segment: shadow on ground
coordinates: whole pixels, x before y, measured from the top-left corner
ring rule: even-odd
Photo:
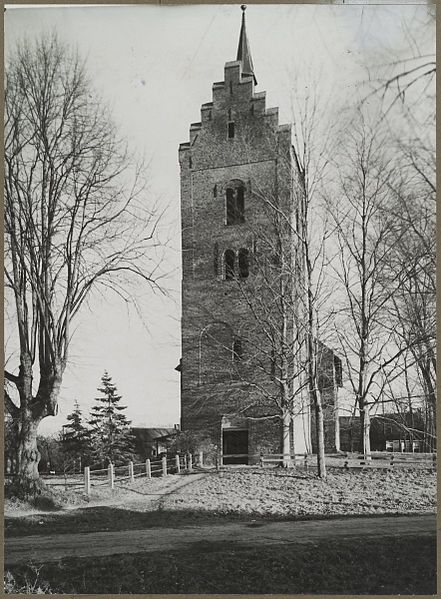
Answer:
[[[216,512],[205,510],[166,510],[161,508],[161,504],[157,504],[149,511],[138,511],[107,506],[84,507],[37,514],[33,514],[22,517],[5,517],[4,524],[4,535],[8,538],[40,534],[45,535],[67,533],[98,532],[170,527],[180,528],[188,526],[224,524],[228,522],[245,522],[251,527],[264,526],[266,522],[285,521],[327,520],[350,518],[379,518],[383,514],[364,515],[366,514],[344,516],[340,515],[333,515],[311,514],[299,516],[280,516],[243,513],[239,512]],[[406,514],[396,514],[398,518]],[[389,512],[388,516],[395,516]]]
[[[420,538],[342,539],[337,542],[325,541],[301,546],[287,543],[265,547],[254,547],[232,542],[214,542],[206,541],[194,543],[183,551],[170,551],[89,558],[66,559],[56,563],[44,564],[39,571],[40,579],[48,584],[52,592],[76,594],[104,594],[118,593],[163,594],[169,593],[218,594],[268,593],[291,594],[309,593],[320,594],[409,594],[428,595],[436,593],[436,534],[429,538]],[[11,574],[19,585],[28,581],[35,571],[28,566],[13,567]]]

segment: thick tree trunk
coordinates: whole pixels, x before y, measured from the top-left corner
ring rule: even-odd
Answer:
[[[40,418],[35,419],[29,412],[22,415],[20,429],[18,433],[17,446],[17,463],[14,477],[11,485],[8,489],[8,492],[15,496],[23,498],[38,495],[45,486],[39,478],[38,465],[41,457],[37,445],[37,432],[40,421]]]
[[[34,420],[31,414],[27,414],[22,423],[18,441],[18,475],[21,477],[30,481],[39,479],[38,466],[41,457],[37,447],[37,431],[40,420]]]
[[[39,494],[45,486],[40,480],[39,476],[38,465],[41,457],[37,446],[37,432],[41,420],[47,416],[56,414],[58,398],[64,367],[63,363],[57,364],[55,368],[51,365],[49,372],[44,372],[40,368],[40,381],[37,395],[33,398],[32,391],[32,366],[29,361],[22,359],[19,376],[16,383],[20,398],[20,406],[17,410],[19,424],[17,432],[17,466],[11,491],[15,496],[26,497]]]

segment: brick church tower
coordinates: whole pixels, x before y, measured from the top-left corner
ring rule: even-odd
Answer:
[[[223,463],[256,463],[260,453],[279,454],[287,450],[299,452],[311,449],[310,416],[301,368],[302,348],[301,337],[303,258],[299,242],[301,221],[302,191],[300,172],[291,141],[291,125],[279,125],[277,108],[266,108],[265,92],[255,93],[257,82],[246,32],[244,6],[236,61],[225,63],[224,80],[213,84],[211,101],[201,106],[201,121],[190,125],[190,141],[180,145],[182,241],[183,268],[182,291],[181,430],[193,433],[204,447],[209,447],[223,457]]]

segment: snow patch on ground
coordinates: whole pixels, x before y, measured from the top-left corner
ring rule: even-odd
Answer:
[[[238,467],[219,471],[209,470],[182,476],[173,475],[149,479],[139,478],[133,483],[123,481],[117,482],[114,491],[107,486],[93,487],[91,496],[87,499],[80,491],[75,495],[69,492],[69,498],[63,502],[63,510],[81,507],[110,506],[143,512],[161,509],[169,511],[194,511],[221,514],[244,514],[273,517],[293,517],[347,515],[430,513],[436,511],[436,476],[434,472],[419,470],[356,470],[330,469],[326,481],[321,480],[313,473],[295,469]],[[9,505],[5,501],[5,516],[24,516],[29,507],[21,504]],[[42,513],[31,509],[32,514]]]
[[[417,470],[384,471],[380,470],[350,471],[336,470],[329,473],[326,481],[320,480],[312,473],[279,469],[245,469],[225,470],[217,474],[210,474],[178,492],[170,495],[163,502],[163,508],[169,510],[201,510],[222,513],[244,513],[260,515],[284,516],[419,513],[433,512],[436,508],[436,477],[434,473]]]

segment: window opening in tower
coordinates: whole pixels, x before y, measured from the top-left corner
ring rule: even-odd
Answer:
[[[244,211],[244,188],[241,186],[234,189],[232,188],[227,188],[226,193],[226,199],[227,225],[241,224],[245,222]]]
[[[247,249],[240,249],[239,252],[238,256],[239,260],[239,277],[243,279],[243,278],[247,278],[249,275],[249,253]]]
[[[235,254],[233,250],[226,250],[224,255],[225,269],[225,279],[227,280],[231,280],[234,278],[235,274]]]

